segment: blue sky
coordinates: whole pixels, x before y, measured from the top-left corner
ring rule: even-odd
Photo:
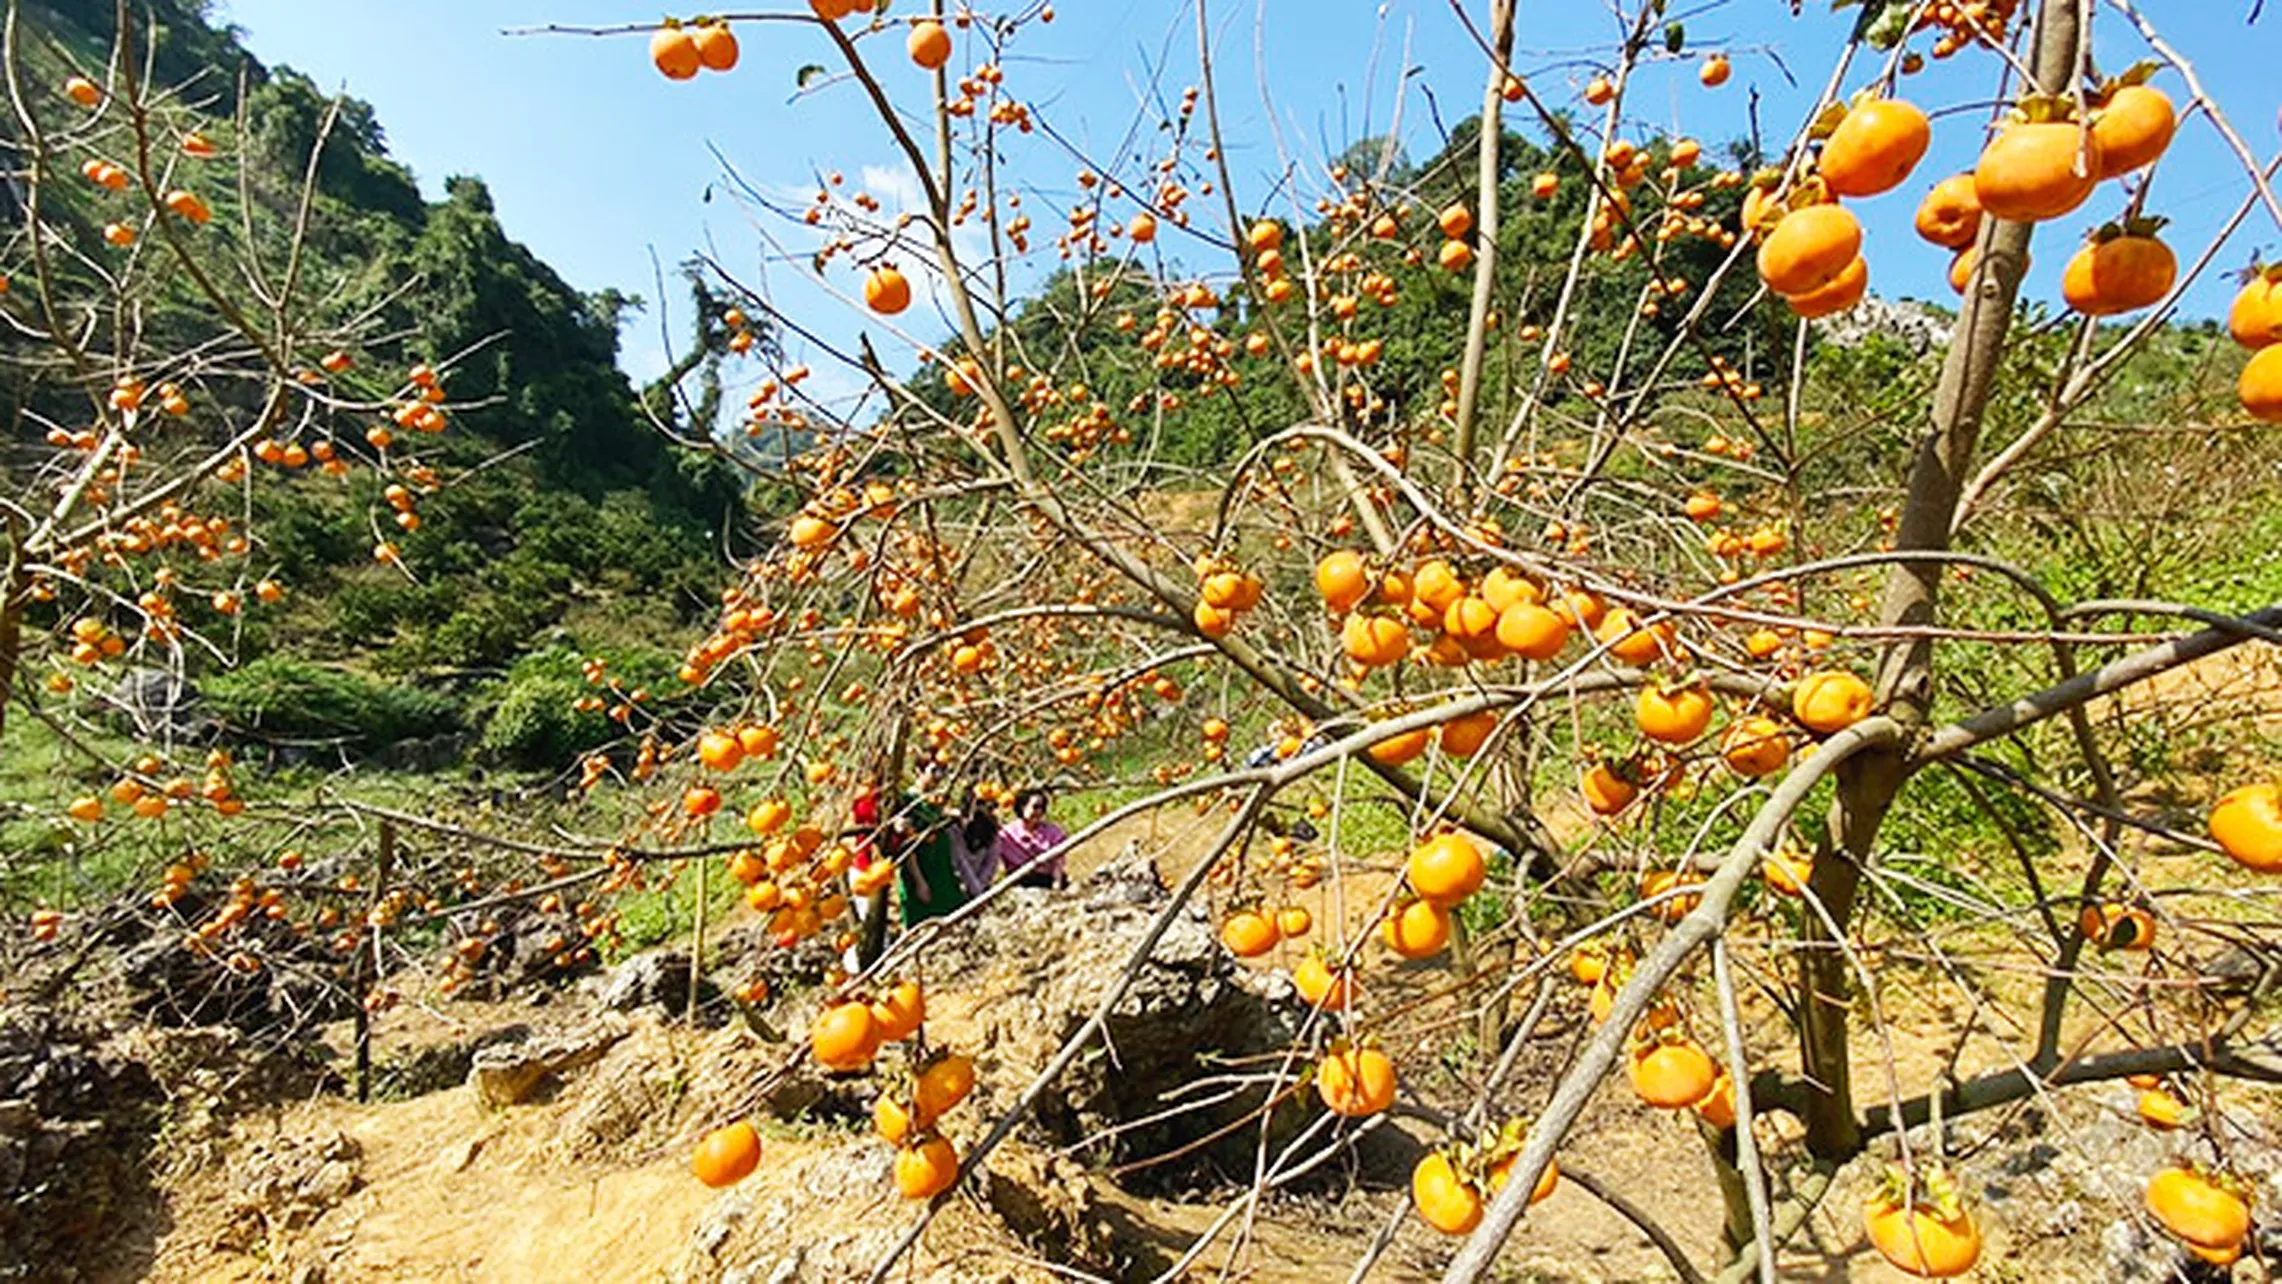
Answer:
[[[220,0],[216,19],[240,25],[253,52],[373,103],[395,153],[436,197],[448,175],[474,173],[489,183],[505,226],[583,290],[613,286],[658,302],[651,255],[667,267],[701,246],[745,273],[765,273],[773,299],[835,341],[850,339],[864,322],[781,263],[765,266],[751,214],[723,192],[723,158],[748,182],[786,194],[813,190],[819,173],[837,169],[893,205],[905,171],[855,86],[843,82],[793,101],[796,68],[833,60],[823,32],[801,23],[742,26],[743,63],[734,73],[669,84],[649,66],[644,38],[504,34],[523,25],[655,22],[656,6],[575,0]],[[1386,129],[1400,93],[1403,135],[1414,156],[1438,146],[1435,117],[1452,124],[1477,108],[1485,63],[1447,0],[1211,0],[1226,135],[1245,208],[1262,203],[1280,166],[1277,140],[1304,162]],[[1690,56],[1644,69],[1627,99],[1627,136],[1678,129],[1713,143],[1745,133],[1752,90],[1769,140],[1788,137],[1826,77],[1850,19],[1813,0],[1795,22],[1779,0],[1673,5],[1687,20]],[[1089,151],[1109,153],[1133,122],[1155,63],[1164,62],[1168,97],[1195,78],[1195,41],[1188,0],[1061,0],[1055,23],[1027,28],[1007,66],[1007,89]],[[1945,257],[1909,233],[1914,199],[1934,177],[1967,167],[1982,137],[1988,61],[1962,58],[1904,82],[1906,95],[1937,112],[1934,152],[1904,188],[1862,205],[1874,293],[1946,298]],[[2282,11],[2245,26],[2250,0],[2142,0],[2262,161],[2276,154],[2278,93],[2271,53],[2282,46]],[[1616,12],[1599,0],[1522,0],[1520,67],[1548,100],[1570,102],[1621,33]],[[2185,259],[2209,237],[2247,189],[2241,170],[2207,122],[2195,121],[2162,164],[2150,208],[2174,218],[2169,238]],[[2121,209],[2122,191],[2109,184],[2081,211],[2040,232],[2028,291],[2056,300],[2060,267],[2081,232]],[[1041,143],[1014,157],[1044,236],[1075,197],[1075,162]],[[662,366],[665,348],[655,306],[624,334],[624,364],[639,377]],[[2244,266],[2255,247],[2282,256],[2282,231],[2259,211],[2224,249],[2213,270]],[[2103,70],[2121,70],[2146,49],[2104,2],[2095,53]],[[922,75],[901,56],[899,33],[877,61],[905,105],[922,103]],[[1695,47],[1730,50],[1737,74],[1716,92],[1696,83]],[[2220,312],[2232,287],[2211,278],[2189,295],[2189,314]],[[1207,263],[1204,246],[1170,231],[1159,242],[1166,255]],[[2181,77],[2166,71],[2156,83],[2184,103]],[[910,329],[925,341],[949,327],[921,318]],[[678,345],[688,319],[676,311],[667,317]],[[802,228],[771,230],[805,250]],[[1050,248],[1031,255],[1041,273],[1053,263]],[[962,46],[952,68],[974,62]],[[1865,63],[1849,90],[1874,74]]]

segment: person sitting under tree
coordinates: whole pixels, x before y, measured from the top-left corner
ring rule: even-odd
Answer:
[[[1014,801],[1014,814],[1000,830],[997,847],[999,860],[1007,875],[1023,886],[1059,890],[1068,884],[1064,849],[1069,837],[1059,826],[1046,819],[1051,797],[1044,788],[1029,788],[1018,793]]]
[[[969,788],[959,819],[950,828],[960,878],[969,897],[979,896],[996,882],[1001,872],[998,843],[1001,827],[993,801],[977,789]]]

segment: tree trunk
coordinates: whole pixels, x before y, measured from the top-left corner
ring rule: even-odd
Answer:
[[[1861,1147],[1860,1129],[1852,1099],[1848,1017],[1852,994],[1842,940],[1853,913],[1863,867],[1873,854],[1877,833],[1905,779],[1906,745],[1863,754],[1840,770],[1830,821],[1831,850],[1819,855],[1809,889],[1830,918],[1808,912],[1801,955],[1801,1028],[1808,1148],[1819,1158],[1845,1159]],[[1895,542],[1901,553],[1946,551],[1960,492],[1968,475],[1996,372],[2003,358],[2033,228],[2028,224],[1991,220],[1981,233],[1976,273],[1954,331],[1932,407],[1930,424],[1916,454]],[[1891,644],[1881,659],[1877,688],[1887,712],[1907,728],[1924,725],[1934,694],[1932,640],[1920,637]],[[2078,0],[2040,0],[2032,56],[2037,93],[2063,93],[2081,62]],[[1880,619],[1882,625],[1929,625],[1936,621],[1943,562],[1930,560],[1898,565],[1889,573]]]
[[[25,569],[27,555],[22,545],[23,533],[13,518],[4,519],[8,542],[8,553],[4,576],[0,574],[0,734],[5,732],[7,715],[19,666],[22,641],[22,612],[28,598],[29,577]]]

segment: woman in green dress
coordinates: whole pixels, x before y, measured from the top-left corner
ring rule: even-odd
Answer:
[[[952,830],[939,808],[927,799],[907,797],[896,819],[898,846],[903,849],[899,869],[902,915],[907,928],[931,918],[946,916],[962,906],[967,898],[955,865]]]

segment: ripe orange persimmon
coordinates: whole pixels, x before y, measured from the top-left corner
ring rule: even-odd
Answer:
[[[1812,856],[1786,850],[1776,850],[1768,853],[1762,863],[1762,875],[1770,888],[1780,894],[1796,897],[1804,895],[1813,873],[1814,863]]]
[[[927,1125],[921,1121],[916,1107],[905,1103],[892,1093],[883,1093],[875,1102],[872,1116],[876,1132],[889,1144],[900,1146],[919,1129]]]
[[[1936,183],[1923,199],[1914,217],[1914,228],[1925,241],[1945,248],[1960,250],[1972,245],[1978,235],[1982,213],[1972,173],[1950,175]]]
[[[103,93],[99,86],[85,76],[74,75],[67,78],[64,84],[63,91],[71,101],[82,107],[93,108],[101,102]]]
[[[914,24],[907,38],[907,51],[913,62],[924,69],[935,70],[946,65],[952,53],[952,40],[950,34],[942,24],[932,19],[924,19]]]
[[[1930,123],[1923,110],[1904,100],[1887,98],[1870,100],[1850,109],[1826,142],[1816,167],[1831,194],[1842,197],[1867,197],[1880,194],[1903,183],[1930,146]]]
[[[2151,1127],[2163,1131],[2175,1130],[2185,1124],[2189,1109],[2176,1096],[2160,1087],[2141,1089],[2135,1101],[2135,1112],[2140,1119]]]
[[[1700,683],[1668,688],[1660,683],[1652,682],[1642,687],[1636,699],[1636,723],[1644,736],[1662,743],[1679,745],[1693,742],[1708,728],[1713,712],[1713,703],[1707,687]]]
[[[877,1053],[880,1037],[871,1008],[862,1002],[849,1001],[832,1005],[819,1015],[811,1031],[812,1050],[821,1064],[835,1071],[855,1071],[867,1068]]]
[[[766,837],[780,829],[790,816],[790,805],[780,798],[769,798],[755,804],[747,813],[746,822],[749,829],[757,835]]]
[[[1423,1220],[1443,1234],[1455,1236],[1468,1234],[1479,1224],[1483,1211],[1482,1194],[1472,1183],[1462,1178],[1447,1154],[1438,1150],[1428,1152],[1413,1169],[1411,1185],[1414,1204]]]
[[[1619,607],[1607,610],[1595,632],[1596,638],[1607,646],[1608,655],[1622,662],[1639,668],[1651,664],[1676,647],[1673,628],[1668,620],[1649,627],[1641,626],[1637,615],[1629,608]]]
[[[2282,873],[2282,785],[2265,781],[2239,787],[2222,796],[2213,807],[2208,823],[2210,836],[2232,860],[2259,873]]]
[[[1220,940],[1230,952],[1240,958],[1260,957],[1273,950],[1280,940],[1280,932],[1272,916],[1254,909],[1245,909],[1232,914],[1224,920],[1220,930]]]
[[[719,731],[707,731],[700,736],[697,748],[698,760],[713,770],[726,773],[732,771],[741,764],[744,754],[741,744],[734,735]]]
[[[1153,215],[1144,210],[1136,213],[1127,223],[1127,235],[1135,244],[1148,244],[1154,241],[1157,231],[1157,221]]]
[[[1418,899],[1401,906],[1380,923],[1381,942],[1392,952],[1405,959],[1418,960],[1437,956],[1449,943],[1450,921],[1446,910],[1430,901]]]
[[[1597,630],[1606,618],[1606,607],[1598,595],[1588,590],[1576,589],[1563,594],[1558,601],[1549,605],[1574,627],[1589,630]]]
[[[804,513],[795,517],[788,528],[788,538],[796,547],[806,549],[817,548],[829,542],[837,533],[837,528],[833,523],[813,514]]]
[[[908,308],[912,296],[909,281],[899,270],[891,266],[885,266],[872,270],[864,282],[864,295],[867,306],[880,315],[895,315]]]
[[[1440,559],[1431,559],[1420,564],[1413,575],[1411,595],[1413,599],[1431,607],[1438,615],[1466,594],[1466,586],[1447,562]]]
[[[1408,631],[1400,621],[1381,615],[1354,614],[1349,616],[1342,628],[1342,647],[1350,659],[1368,667],[1384,667],[1398,662],[1408,654],[1410,644]]]
[[[1713,1090],[1720,1068],[1704,1050],[1689,1039],[1661,1036],[1635,1050],[1628,1062],[1628,1076],[1637,1094],[1650,1106],[1663,1109],[1685,1109],[1704,1099]]]
[[[718,1188],[733,1185],[755,1171],[761,1155],[761,1141],[750,1121],[741,1121],[710,1131],[701,1140],[692,1159],[693,1174],[705,1185]]]
[[[2145,84],[2132,84],[2116,89],[2091,117],[2091,133],[2100,145],[2099,177],[2105,180],[2139,169],[2157,159],[2168,147],[2177,128],[2177,115],[2171,100],[2163,92]]]
[[[2245,411],[2254,418],[2265,422],[2282,423],[2282,343],[2266,347],[2255,353],[2245,365],[2238,380],[2238,398]]]
[[[2235,1189],[2199,1169],[2172,1167],[2159,1171],[2149,1182],[2145,1196],[2149,1212],[2175,1236],[2190,1245],[2219,1251],[2241,1245],[2250,1228],[2248,1204]]]
[[[1440,746],[1444,753],[1455,758],[1464,759],[1473,757],[1483,746],[1500,723],[1496,712],[1487,710],[1451,719],[1443,725],[1439,733]]]
[[[1334,550],[1318,562],[1315,572],[1315,583],[1328,608],[1335,613],[1345,612],[1362,601],[1370,593],[1371,585],[1365,561],[1360,554],[1350,550]]]
[[[2110,316],[2147,307],[2161,300],[2170,290],[2177,276],[2177,260],[2171,249],[2153,234],[2122,233],[2095,237],[2072,257],[2063,272],[2062,294],[2069,307],[2087,316]]]
[[[1706,1096],[1691,1107],[1699,1117],[1716,1129],[1724,1130],[1734,1127],[1737,1117],[1733,1081],[1723,1070]]]
[[[1412,890],[1425,900],[1443,908],[1454,906],[1481,888],[1486,875],[1486,863],[1478,846],[1462,833],[1448,832],[1436,836],[1414,848],[1406,863],[1406,878]]]
[[[1378,1048],[1334,1046],[1317,1068],[1316,1084],[1320,1098],[1335,1113],[1348,1117],[1363,1117],[1379,1113],[1393,1103],[1396,1089],[1396,1073],[1391,1060]]]
[[[697,60],[709,71],[731,71],[737,67],[737,33],[730,30],[727,22],[709,22],[697,29],[697,34],[691,37],[697,44]]]
[[[1492,1163],[1488,1171],[1489,1188],[1493,1192],[1501,1191],[1510,1179],[1512,1171],[1521,1153],[1517,1144],[1513,1149]],[[1545,1169],[1531,1193],[1529,1203],[1533,1206],[1548,1198],[1560,1183],[1560,1169],[1557,1161],[1549,1159]]]
[[[1714,53],[1701,64],[1699,70],[1699,82],[1707,88],[1716,88],[1726,83],[1731,76],[1732,68],[1730,61],[1726,55],[1721,53]]]
[[[1380,739],[1369,746],[1366,751],[1372,760],[1383,765],[1396,766],[1407,764],[1423,754],[1433,739],[1433,727],[1421,727]]]
[[[1215,639],[1227,636],[1233,630],[1239,615],[1231,609],[1216,606],[1201,597],[1192,609],[1192,622],[1197,631],[1205,637]]]
[[[1564,649],[1570,634],[1569,623],[1556,612],[1535,602],[1521,601],[1507,607],[1499,616],[1495,634],[1500,645],[1511,653],[1533,661],[1551,660]]]
[[[2006,127],[1983,151],[1974,169],[1976,196],[1987,215],[2014,221],[2041,221],[2067,214],[2083,203],[2097,185],[2103,161],[2098,138],[2073,121],[2017,122]]]
[[[1721,757],[1730,769],[1747,778],[1764,777],[1782,769],[1789,762],[1791,747],[1781,725],[1773,719],[1762,715],[1751,715],[1732,722],[1721,738]]]
[[[1437,217],[1437,223],[1445,237],[1453,240],[1464,237],[1474,226],[1473,214],[1469,207],[1461,201],[1445,207]]]
[[[1887,1193],[1874,1196],[1864,1204],[1865,1225],[1874,1246],[1890,1263],[1906,1273],[1926,1278],[1948,1278],[1964,1274],[1978,1261],[1983,1238],[1969,1213],[1960,1206],[1947,1211],[1925,1200],[1907,1207]]]
[[[2256,351],[2282,342],[2282,268],[2260,268],[2252,272],[2231,303],[2228,315],[2229,333],[2236,343],[2249,350]]]
[[[1638,784],[1606,763],[1599,763],[1586,770],[1581,777],[1580,788],[1588,807],[1597,815],[1610,816],[1622,811],[1638,796]]]
[[[774,759],[779,747],[779,735],[773,727],[763,724],[747,724],[737,728],[736,737],[746,757],[756,759]]]
[[[925,998],[923,989],[917,981],[905,980],[892,987],[868,1005],[879,1044],[905,1040],[918,1030],[925,1017]],[[883,861],[873,867],[892,869],[892,863]]]
[[[1672,870],[1650,870],[1642,875],[1637,889],[1642,901],[1656,901],[1653,913],[1662,921],[1676,923],[1683,919],[1701,903],[1701,894],[1683,890],[1700,885],[1702,878],[1693,872]]]
[[[1792,296],[1811,293],[1832,281],[1859,257],[1862,244],[1862,227],[1851,212],[1835,204],[1820,204],[1794,210],[1782,217],[1761,243],[1756,259],[1759,275],[1768,288],[1781,295]]]
[[[1437,253],[1437,264],[1445,270],[1452,272],[1460,272],[1472,265],[1475,255],[1473,249],[1466,242],[1458,240],[1445,240]]]
[[[676,22],[659,28],[653,33],[650,44],[650,55],[655,66],[667,78],[678,81],[694,78],[703,65],[702,56],[695,38],[689,29]]]
[[[937,1119],[964,1100],[973,1089],[976,1079],[975,1067],[971,1058],[961,1053],[945,1052],[932,1058],[921,1067],[914,1080],[914,1104],[927,1121]]]
[[[894,1165],[894,1179],[900,1194],[909,1199],[927,1199],[947,1189],[956,1182],[959,1172],[959,1163],[955,1149],[949,1141],[938,1134],[930,1134],[925,1139],[900,1147]]]
[[[1809,729],[1824,734],[1835,733],[1868,716],[1874,706],[1875,696],[1868,684],[1853,674],[1840,669],[1810,673],[1798,683],[1793,692],[1793,714],[1796,720]]]
[[[1821,287],[1805,294],[1786,297],[1786,302],[1794,314],[1804,319],[1815,319],[1839,314],[1856,306],[1866,295],[1868,276],[1866,260],[1858,256],[1833,279]]]
[[[1287,940],[1295,940],[1306,935],[1313,926],[1312,915],[1304,908],[1299,906],[1287,906],[1277,911],[1274,917],[1279,933]]]
[[[1481,580],[1477,590],[1480,597],[1500,613],[1517,603],[1542,603],[1543,590],[1525,574],[1501,566],[1493,569]]]
[[[1293,969],[1292,978],[1296,990],[1310,1006],[1333,1012],[1344,1011],[1353,999],[1353,973],[1344,969],[1334,972],[1319,949],[1311,949],[1305,958]]]

